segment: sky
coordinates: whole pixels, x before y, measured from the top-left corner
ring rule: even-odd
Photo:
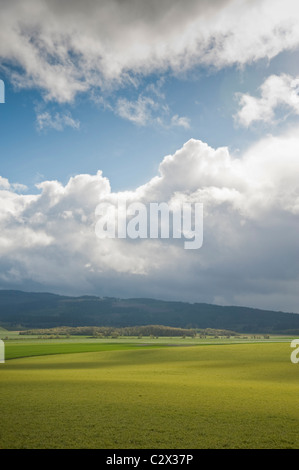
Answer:
[[[0,289],[52,292],[69,295],[91,295],[121,297],[144,297],[225,305],[239,305],[299,313],[299,251],[298,247],[299,181],[299,8],[297,0],[188,0],[109,0],[80,2],[76,0],[0,0],[0,76],[5,86],[5,103],[0,103]],[[187,250],[175,239],[100,239],[96,233],[98,204],[125,201],[136,203],[203,204],[203,243],[200,249]]]

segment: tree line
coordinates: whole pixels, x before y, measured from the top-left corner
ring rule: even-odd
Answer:
[[[172,327],[161,325],[144,325],[142,326],[137,326],[117,328],[113,327],[82,326],[78,327],[70,327],[66,326],[43,329],[35,329],[20,331],[19,335],[35,335],[44,336],[42,335],[69,336],[77,335],[81,336],[102,337],[134,336],[159,337],[194,337],[198,335],[203,336],[217,335],[220,336],[234,336],[238,334],[230,330],[209,329],[192,329]]]

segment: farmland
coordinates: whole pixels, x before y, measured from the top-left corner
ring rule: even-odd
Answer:
[[[0,366],[0,411],[1,415],[0,448],[51,448],[155,449],[170,448],[299,448],[299,437],[297,431],[299,423],[299,367],[290,361],[290,338],[274,337],[267,340],[256,338],[223,340],[211,338],[201,342],[190,338],[147,338],[139,339],[133,338],[103,339],[81,338],[37,340],[32,337],[20,340],[10,332],[10,339],[6,343],[6,362]]]

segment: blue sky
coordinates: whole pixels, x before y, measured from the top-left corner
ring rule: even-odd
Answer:
[[[296,262],[299,201],[297,175],[298,170],[299,62],[298,4],[293,0],[281,1],[193,0],[187,5],[182,1],[111,2],[72,2],[72,11],[67,1],[4,1],[0,21],[0,76],[5,82],[5,104],[0,104],[0,193],[1,197],[0,288],[21,288],[69,293],[154,297],[293,310],[297,308],[299,271]],[[205,211],[205,243],[198,252],[186,253],[170,243],[153,247],[148,241],[134,247],[115,241],[99,242],[94,234],[95,209],[100,200],[124,197],[124,191],[130,191],[132,200],[169,201],[174,198],[204,202]],[[287,231],[288,241],[282,236]]]
[[[20,89],[9,82],[9,74],[4,74],[6,89],[6,104],[1,109],[0,119],[1,129],[1,154],[10,156],[1,160],[1,176],[25,185],[32,191],[36,191],[35,184],[46,179],[57,179],[65,184],[71,176],[82,173],[95,174],[100,168],[109,179],[115,191],[135,188],[157,174],[159,164],[164,156],[175,151],[191,138],[200,139],[214,147],[227,146],[235,153],[247,147],[266,131],[272,130],[273,126],[258,126],[244,129],[235,122],[234,115],[238,110],[237,93],[247,93],[258,94],[258,89],[267,76],[283,71],[294,74],[298,73],[298,52],[283,52],[270,61],[263,59],[240,68],[235,65],[218,70],[198,66],[178,77],[171,73],[155,74],[143,78],[138,86],[134,84],[106,93],[99,90],[82,93],[70,103],[47,102],[43,98],[43,90],[39,88]],[[113,108],[118,99],[136,102],[141,94],[153,98],[160,108],[155,111],[153,118],[143,123],[135,122],[118,115]],[[71,117],[77,125],[58,124],[58,128],[45,124],[41,129],[38,123],[38,116],[48,112],[55,121],[55,115]],[[186,117],[188,126],[171,124],[171,116]],[[154,122],[155,117],[162,117],[164,124]],[[99,102],[98,98],[107,100],[107,105]]]
[[[280,72],[280,62],[284,60],[284,56],[289,56],[290,66],[285,69],[293,69],[292,64],[296,63],[296,54],[282,54],[270,63],[262,59],[257,63],[240,70],[237,66],[232,66],[216,71],[208,68],[196,67],[189,73],[177,78],[168,72],[161,76],[154,74],[142,79],[139,86],[131,85],[106,94],[99,91],[83,93],[70,103],[45,102],[41,88],[17,89],[6,77],[6,104],[1,109],[0,119],[1,127],[1,154],[10,156],[1,160],[1,175],[9,179],[27,185],[30,191],[35,191],[35,184],[46,179],[57,179],[65,184],[71,176],[82,173],[95,174],[100,168],[109,179],[114,190],[123,190],[135,188],[157,174],[159,164],[164,156],[175,151],[191,138],[200,139],[214,147],[227,146],[234,152],[245,148],[265,130],[259,127],[252,129],[245,129],[235,124],[234,116],[238,109],[236,93],[257,93],[258,88],[267,75]],[[137,101],[140,94],[153,98],[160,108],[153,112],[154,116],[146,122],[135,122],[118,115],[113,108],[118,99]],[[43,129],[39,127],[38,116],[44,113],[49,113],[55,121],[55,115],[71,117],[77,125],[58,124],[58,128],[44,125]],[[188,125],[175,125],[171,123],[172,116],[186,117]],[[107,100],[107,105],[97,102],[98,96]],[[153,121],[157,116],[164,120],[163,125]]]
[[[1,108],[1,131],[2,153],[9,152],[9,158],[2,162],[2,175],[11,180],[18,180],[32,189],[36,182],[45,179],[57,179],[65,184],[71,175],[82,173],[95,173],[99,168],[108,176],[115,190],[132,188],[144,182],[156,173],[161,159],[178,148],[191,137],[200,137],[214,145],[228,145],[229,136],[239,138],[233,126],[232,117],[223,106],[227,96],[220,96],[221,87],[227,80],[223,72],[207,78],[203,77],[179,79],[168,76],[160,91],[166,96],[154,98],[164,106],[169,106],[169,111],[161,112],[169,121],[169,115],[188,116],[190,127],[161,125],[155,123],[139,124],[123,118],[93,100],[87,93],[79,97],[78,102],[68,104],[44,103],[39,90],[16,90],[6,81],[6,105]],[[38,129],[37,119],[37,108],[52,114],[70,114],[75,121],[80,123],[78,128],[66,126],[59,130],[48,127]],[[139,90],[130,88],[115,92],[111,101],[116,101],[118,96],[130,100],[137,100]],[[159,77],[153,76],[142,84],[143,89],[150,85],[155,85]],[[227,71],[231,77],[238,72]],[[215,132],[215,123],[219,130]]]

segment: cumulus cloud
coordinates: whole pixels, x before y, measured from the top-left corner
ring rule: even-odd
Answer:
[[[263,58],[271,59],[283,51],[293,49],[299,45],[299,9],[297,0],[261,0],[217,0],[212,2],[207,0],[191,0],[187,5],[179,0],[154,0],[150,2],[107,0],[96,2],[89,0],[85,2],[72,1],[72,6],[65,0],[29,0],[25,3],[21,0],[9,0],[1,2],[0,35],[0,56],[2,65],[17,87],[37,87],[41,89],[45,99],[63,103],[72,101],[77,94],[95,89],[105,90],[131,83],[138,83],[141,77],[158,71],[163,72],[170,70],[174,73],[180,73],[199,64],[218,68],[233,65],[241,66]]]
[[[299,148],[298,127],[278,137],[268,136],[250,148],[240,157],[232,156],[226,147],[214,149],[204,142],[192,139],[176,152],[165,157],[160,164],[159,173],[145,184],[129,192],[113,192],[108,181],[100,171],[95,175],[76,175],[65,186],[57,181],[44,181],[38,185],[41,194],[17,194],[11,191],[9,183],[4,178],[0,195],[0,220],[1,286],[21,287],[24,283],[66,293],[92,293],[100,295],[145,296],[186,300],[231,303],[278,309],[298,310],[298,234],[299,192],[298,177],[299,167],[298,152]],[[99,217],[94,213],[99,203],[115,204],[120,201],[141,202],[146,205],[152,202],[166,202],[170,205],[183,202],[201,202],[204,206],[204,244],[199,250],[185,250],[181,240],[165,239],[99,239],[94,231]]]
[[[247,128],[255,121],[262,121],[270,123],[273,123],[275,119],[275,113],[277,109],[282,108],[284,116],[289,113],[299,115],[299,78],[285,74],[279,75],[281,76],[272,75],[266,79],[260,88],[260,95],[259,99],[248,94],[239,94],[238,97],[241,108],[235,116],[236,121]]]
[[[10,188],[10,184],[7,178],[4,178],[0,176],[0,188],[8,189]]]
[[[17,192],[20,191],[25,191],[27,190],[27,186],[20,183],[13,183],[11,184],[7,178],[4,178],[0,176],[0,190],[3,189],[5,189]]]

